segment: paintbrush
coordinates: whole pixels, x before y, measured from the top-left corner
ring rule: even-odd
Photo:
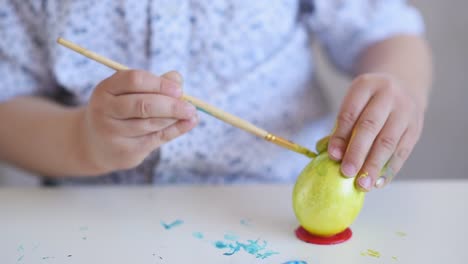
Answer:
[[[210,115],[231,125],[241,129],[257,136],[282,147],[304,155],[308,157],[313,158],[317,156],[317,154],[300,145],[273,134],[263,129],[258,127],[247,121],[240,118],[215,107],[201,100],[187,94],[183,94],[182,99],[191,103],[198,109]],[[128,70],[128,67],[84,48],[72,42],[59,37],[56,42],[62,45],[97,62],[115,70]]]

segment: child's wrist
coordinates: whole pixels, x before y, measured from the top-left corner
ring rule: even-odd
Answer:
[[[86,107],[81,107],[74,110],[74,121],[76,129],[73,131],[77,131],[74,136],[75,140],[74,139],[75,144],[74,147],[76,150],[77,156],[76,160],[81,170],[82,170],[81,175],[97,175],[102,174],[106,172],[103,168],[100,167],[98,163],[93,150],[91,137],[88,124],[87,125],[86,111]]]

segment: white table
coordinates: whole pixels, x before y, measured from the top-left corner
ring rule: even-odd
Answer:
[[[218,187],[146,187],[35,189],[0,189],[0,264],[29,263],[140,263],[145,264],[174,263],[282,263],[292,260],[303,260],[310,264],[323,263],[468,263],[468,181],[432,181],[428,182],[397,182],[383,190],[368,194],[363,210],[352,227],[354,234],[351,240],[343,244],[332,246],[322,246],[307,244],[298,240],[293,231],[298,226],[291,207],[291,185],[263,185]],[[268,241],[267,248],[259,252],[274,251],[279,253],[260,260],[242,249],[231,256],[224,255],[230,248],[219,249],[214,246],[217,240],[236,244],[224,238],[225,234],[243,243],[249,240]],[[165,230],[159,221],[171,222],[177,219],[183,220],[184,224]],[[360,255],[369,248],[380,252],[380,258]],[[404,232],[407,236],[402,236],[395,232]]]

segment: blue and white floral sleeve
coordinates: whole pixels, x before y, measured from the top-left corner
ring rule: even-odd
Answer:
[[[360,53],[367,47],[372,44],[390,37],[401,34],[412,34],[421,35],[424,30],[424,25],[423,20],[419,12],[404,0],[313,0],[314,11],[312,15],[306,17],[306,22],[313,33],[324,46],[334,64],[341,70],[351,73],[353,65]]]
[[[20,1],[2,1],[0,8],[0,102],[22,95],[46,95],[52,87],[53,80],[48,67],[48,57],[46,49],[41,27],[40,29],[41,14],[39,5],[40,1],[29,1],[25,4]]]

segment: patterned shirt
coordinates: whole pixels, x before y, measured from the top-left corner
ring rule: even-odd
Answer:
[[[0,0],[0,102],[22,95],[46,96],[67,104],[85,104],[98,83],[112,74],[111,70],[55,44],[56,37],[61,36],[133,68],[145,69],[158,75],[176,69],[184,76],[184,91],[274,133],[312,147],[319,136],[327,133],[329,128],[317,121],[327,110],[324,98],[319,88],[314,83],[314,68],[311,42],[314,37],[323,45],[333,63],[342,71],[349,72],[361,51],[373,43],[398,34],[422,34],[423,24],[420,14],[403,0],[214,0],[99,0]],[[286,182],[294,180],[308,160],[206,115],[200,114],[201,120],[198,126],[189,133],[166,144],[152,154],[137,168],[92,178],[63,179],[62,183],[180,183]]]

